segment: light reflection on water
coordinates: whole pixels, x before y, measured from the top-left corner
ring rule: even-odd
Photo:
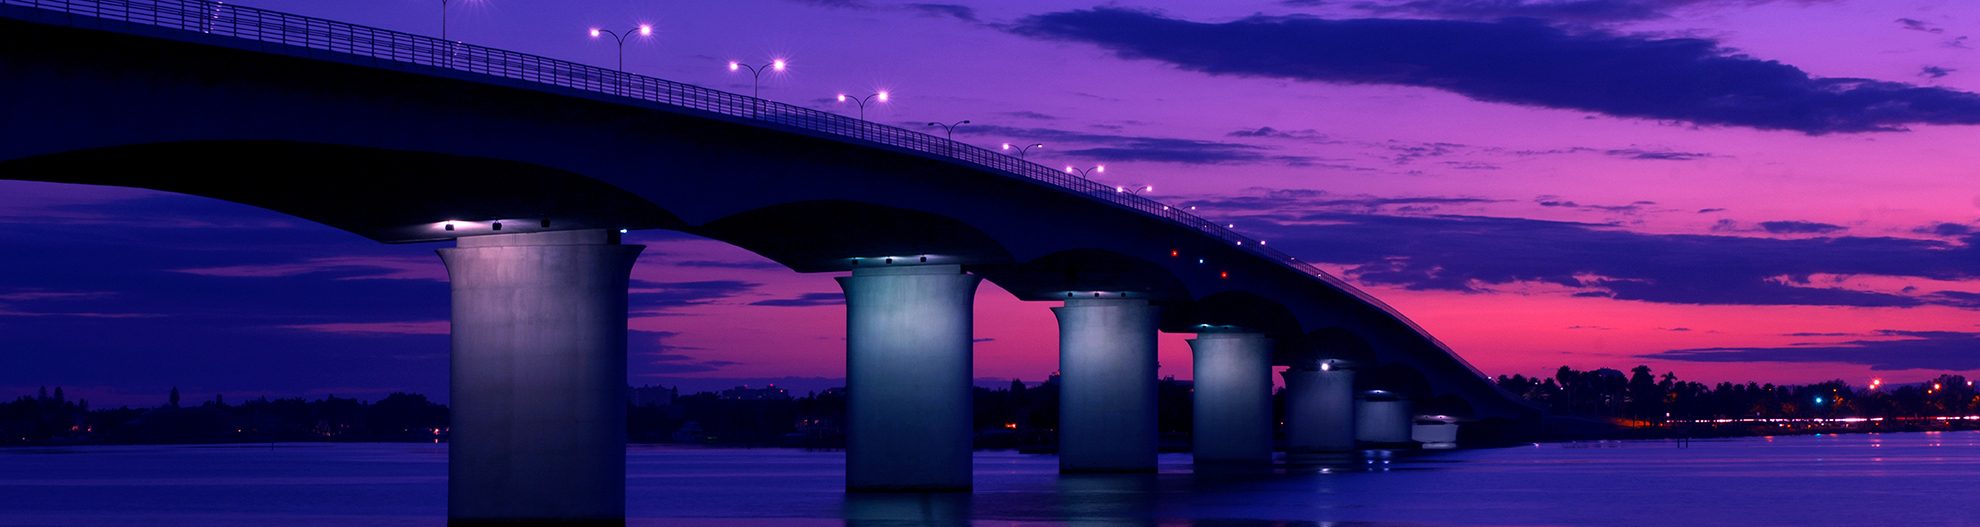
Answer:
[[[1304,458],[1269,469],[1191,467],[1184,455],[1164,455],[1160,474],[1058,476],[1053,457],[1000,452],[977,454],[975,492],[964,494],[845,494],[842,490],[843,453],[634,446],[629,452],[628,509],[632,525],[1177,525],[1406,527],[1428,525],[1626,525],[1695,527],[1702,525],[1980,525],[1980,501],[1969,497],[1980,482],[1980,433],[1932,433],[1698,440],[1688,449],[1662,442],[1543,446],[1385,455],[1370,453]],[[0,525],[171,525],[444,525],[445,446],[412,444],[292,445],[167,446],[0,449]]]

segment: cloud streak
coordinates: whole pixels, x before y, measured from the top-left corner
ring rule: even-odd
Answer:
[[[1912,369],[1963,370],[1980,369],[1980,333],[1944,331],[1917,331],[1881,330],[1876,336],[1885,338],[1866,338],[1828,344],[1802,343],[1779,347],[1718,347],[1671,350],[1639,356],[1643,358],[1692,362],[1738,362],[1839,363],[1869,366],[1872,370],[1908,370]]]
[[[1317,192],[1287,192],[1190,202],[1208,208],[1245,216],[1254,233],[1270,239],[1273,246],[1306,260],[1347,266],[1347,275],[1367,284],[1397,286],[1409,289],[1485,293],[1494,287],[1526,283],[1552,284],[1586,296],[1661,303],[1708,305],[1817,305],[1871,307],[1943,306],[1970,307],[1972,300],[1956,292],[1924,293],[1865,291],[1812,283],[1808,277],[1819,274],[1913,277],[1950,281],[1980,280],[1980,233],[1951,240],[1848,236],[1778,237],[1640,233],[1607,224],[1450,214],[1370,205],[1412,201],[1436,204],[1476,204],[1476,198],[1338,198]],[[1817,229],[1796,225],[1793,230]]]
[[[1447,91],[1482,101],[1599,113],[1611,116],[1819,134],[1902,130],[1918,124],[1980,124],[1980,94],[1871,79],[1816,77],[1794,66],[1740,54],[1708,39],[1643,37],[1596,31],[1572,32],[1527,18],[1488,22],[1408,19],[1326,19],[1298,16],[1255,16],[1218,24],[1170,18],[1154,12],[1117,8],[1098,8],[1030,16],[1011,30],[1031,37],[1094,44],[1129,59],[1158,61],[1207,74],[1353,84],[1417,86]]]

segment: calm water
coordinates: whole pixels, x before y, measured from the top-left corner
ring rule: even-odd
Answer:
[[[1980,432],[1760,438],[1694,442],[1688,449],[1661,442],[1628,442],[1598,448],[1558,445],[1400,456],[1385,463],[1360,457],[1267,474],[1191,474],[1187,456],[1164,456],[1160,475],[1129,477],[1060,477],[1053,457],[989,451],[977,455],[975,494],[925,496],[848,496],[841,492],[842,453],[635,447],[630,452],[628,512],[634,525],[801,525],[963,523],[982,525],[1337,525],[1376,526],[1471,525],[1628,525],[1693,527],[1703,525],[1980,526]],[[444,525],[445,445],[366,444],[0,449],[0,526]]]

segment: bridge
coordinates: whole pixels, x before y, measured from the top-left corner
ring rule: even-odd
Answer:
[[[639,229],[676,230],[730,243],[803,273],[839,273],[847,304],[848,490],[965,490],[970,488],[972,297],[984,279],[1027,301],[1055,302],[1061,337],[1061,468],[1068,472],[1152,472],[1156,457],[1156,332],[1194,333],[1194,456],[1199,464],[1270,464],[1275,449],[1271,374],[1286,366],[1285,448],[1293,452],[1347,450],[1362,440],[1407,440],[1411,405],[1467,418],[1467,430],[1515,428],[1538,416],[1396,310],[1312,265],[1181,209],[1000,153],[914,131],[707,88],[520,53],[321,19],[200,0],[0,0],[0,179],[133,187],[208,197],[262,207],[387,243],[439,242],[452,287],[450,519],[457,524],[526,520],[623,523],[628,273],[642,247],[621,244],[619,233]]]

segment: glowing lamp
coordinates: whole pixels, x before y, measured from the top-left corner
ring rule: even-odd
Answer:
[[[730,71],[738,71],[740,68],[740,64],[735,61],[731,61],[727,64]]]
[[[652,33],[652,27],[646,24],[642,24],[639,28],[640,34],[643,36],[650,36]]]
[[[1095,169],[1096,172],[1103,173],[1105,172],[1106,168],[1104,165],[1098,165]]]
[[[787,66],[785,59],[775,59],[772,64],[773,70],[781,72],[785,70]]]
[[[888,91],[881,91],[877,93],[877,99],[882,102],[886,102],[890,99],[890,95]]]
[[[836,99],[840,102],[845,102],[847,98],[846,95],[842,94],[838,94]]]
[[[591,37],[596,38],[601,36],[601,30],[596,28],[592,28],[594,29],[590,29],[589,33]]]
[[[1008,150],[1012,148],[1012,145],[1008,143],[1003,143],[1002,145],[1002,149],[1004,150]],[[1069,165],[1068,170],[1069,170],[1069,172],[1071,167]],[[843,96],[841,96],[841,97],[843,101]]]

